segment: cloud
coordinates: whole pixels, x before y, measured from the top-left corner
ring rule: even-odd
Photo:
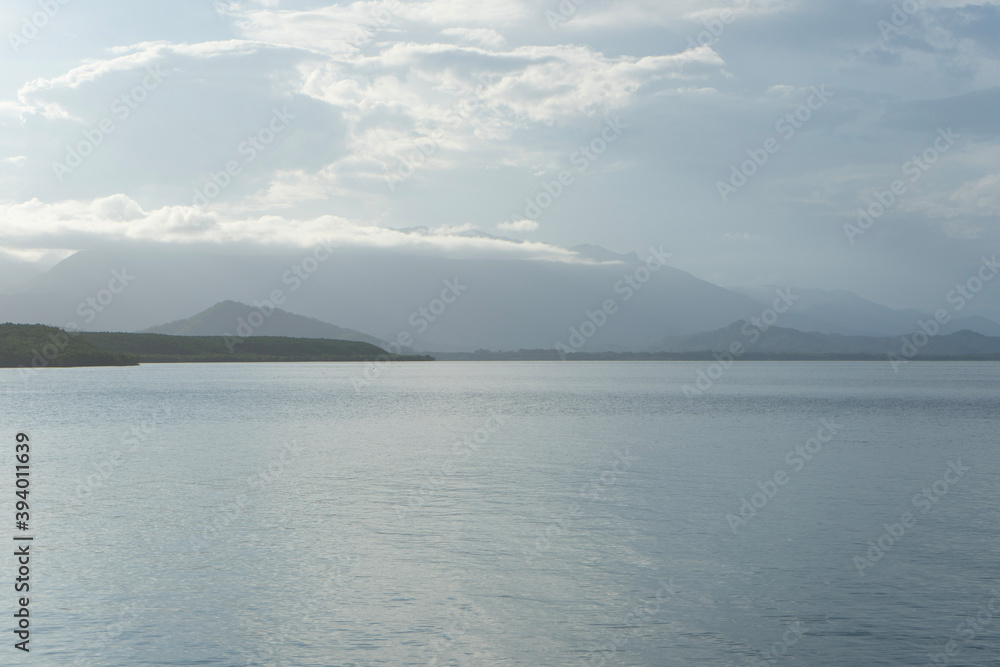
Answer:
[[[693,38],[712,23],[718,31],[718,23],[724,16],[726,20],[722,28],[743,19],[769,15],[792,10],[801,4],[801,0],[736,0],[726,3],[702,0],[675,0],[671,2],[663,2],[659,0],[635,0],[626,3],[611,1],[588,0],[586,4],[570,9],[561,4],[554,11],[546,12],[547,21],[558,31],[595,33],[610,31],[626,31],[651,27],[674,29]]]
[[[0,240],[7,247],[67,248],[130,237],[171,242],[303,243],[333,229],[347,239],[455,251],[535,252],[532,245],[471,239],[477,229],[535,234],[554,247],[593,243],[624,249],[666,237],[685,248],[691,270],[732,271],[725,282],[785,270],[813,276],[817,267],[857,261],[816,242],[899,175],[901,164],[926,147],[939,127],[951,126],[966,139],[914,187],[878,229],[915,229],[908,250],[923,242],[930,253],[979,233],[980,240],[995,237],[1000,145],[995,109],[1000,89],[1000,54],[995,41],[998,3],[927,0],[897,33],[884,40],[877,22],[891,17],[898,0],[845,0],[831,4],[796,0],[587,0],[551,30],[545,13],[561,3],[530,0],[263,0],[214,3],[218,16],[181,2],[170,30],[148,23],[116,3],[74,6],[76,25],[105,27],[59,45],[36,42],[30,59],[5,61],[0,117]],[[836,96],[788,139],[728,205],[720,201],[715,184],[777,133],[775,123],[808,99],[810,87],[824,83]],[[603,157],[580,170],[571,159],[598,136],[606,118],[620,118],[630,129]],[[524,201],[569,169],[574,183],[531,226],[523,220]],[[53,169],[108,117],[115,123],[85,161],[60,181]],[[153,68],[168,75],[125,120],[112,110]],[[260,151],[240,148],[265,129],[275,109],[287,109],[295,120]],[[193,193],[220,179],[229,181],[204,209],[192,207]],[[880,256],[872,250],[870,271],[857,270],[856,281],[878,280]],[[419,224],[441,229],[436,233],[400,232]],[[235,160],[238,176],[224,175]],[[718,24],[727,8],[734,20]]]
[[[89,62],[56,77],[31,80],[19,90],[20,118],[3,123],[18,129],[7,151],[27,157],[0,187],[0,198],[49,201],[94,199],[125,191],[151,205],[191,203],[194,191],[232,160],[241,160],[241,175],[225,192],[229,200],[251,195],[266,187],[275,170],[283,168],[319,169],[343,152],[343,127],[335,108],[299,93],[304,83],[300,71],[316,58],[306,51],[238,41],[227,41],[194,45],[142,44],[118,50],[108,58]],[[288,109],[297,121],[265,150],[240,155],[243,142],[267,129],[275,109]]]
[[[500,49],[506,45],[507,41],[501,33],[491,28],[472,28],[456,27],[442,30],[441,34],[447,36],[454,36],[458,38],[460,43],[478,45],[485,48]]]
[[[993,173],[972,182],[964,184],[952,193],[948,200],[953,208],[952,214],[957,215],[993,217],[1000,216],[1000,173]]]
[[[493,47],[503,41],[496,27],[516,25],[534,13],[534,6],[524,0],[432,0],[421,2],[393,0],[363,1],[304,9],[277,9],[282,3],[230,3],[222,9],[244,39],[307,49],[347,59],[369,47],[391,39],[398,40],[402,34],[425,35],[431,31]]]
[[[451,35],[463,44],[404,42],[372,43],[369,53],[328,54],[329,34],[313,32],[313,19],[335,20],[346,14],[357,20],[379,10],[373,4],[355,3],[307,12],[242,9],[237,14],[259,28],[266,15],[296,34],[295,39],[272,36],[276,42],[232,40],[187,44],[149,42],[111,49],[108,57],[90,60],[62,74],[29,81],[18,90],[17,118],[5,122],[21,126],[0,169],[10,173],[0,188],[0,198],[49,201],[94,199],[125,191],[147,206],[186,205],[232,160],[240,161],[245,141],[264,128],[273,108],[287,108],[298,120],[265,151],[257,151],[221,195],[223,201],[266,212],[342,195],[358,203],[393,194],[385,186],[387,176],[407,166],[409,156],[431,144],[434,152],[420,163],[423,176],[476,164],[487,167],[499,164],[532,168],[559,158],[558,141],[516,140],[517,135],[558,127],[563,131],[589,127],[597,119],[634,106],[641,97],[671,84],[677,87],[722,67],[722,60],[708,47],[668,55],[608,56],[585,45],[505,46],[498,32],[485,28],[446,28],[439,35]],[[89,154],[80,167],[65,171],[81,141]],[[140,90],[152,71],[164,80],[153,89]],[[104,121],[111,121],[113,133],[96,132]],[[242,26],[253,37],[269,37]],[[130,98],[141,92],[138,105]]]
[[[523,219],[515,221],[509,221],[503,222],[497,225],[497,229],[501,231],[512,232],[531,232],[536,231],[539,227],[539,223],[533,220]]]
[[[355,223],[336,216],[326,215],[311,219],[298,219],[275,216],[236,218],[219,211],[206,211],[192,207],[174,206],[145,211],[133,200],[122,194],[89,202],[70,201],[48,204],[37,201],[0,204],[0,219],[5,220],[0,232],[0,247],[22,254],[32,248],[53,248],[59,241],[68,239],[79,248],[124,240],[172,243],[246,243],[264,245],[303,247],[323,242],[345,246],[405,249],[442,254],[459,253],[467,255],[516,257],[545,261],[586,262],[574,252],[550,244],[533,242],[517,242],[474,232],[474,225],[468,224],[398,230],[367,224]]]

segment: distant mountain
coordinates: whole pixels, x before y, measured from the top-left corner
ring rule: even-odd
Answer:
[[[38,276],[41,272],[36,265],[22,260],[14,256],[4,252],[0,252],[0,293],[4,293],[21,285]]]
[[[225,300],[251,304],[280,291],[283,313],[275,314],[255,332],[259,335],[330,338],[363,341],[383,346],[402,337],[420,352],[470,352],[474,350],[554,349],[559,343],[580,352],[659,352],[664,338],[716,330],[733,322],[757,317],[776,300],[776,289],[730,291],[668,265],[651,272],[645,267],[650,249],[622,255],[596,246],[577,246],[561,261],[533,259],[528,254],[461,257],[409,248],[340,247],[312,265],[312,249],[221,248],[217,246],[123,243],[78,252],[0,299],[0,321],[46,324],[89,331],[152,331],[193,335],[234,335],[240,316],[249,322],[250,306],[213,311]],[[889,336],[914,332],[917,319],[928,319],[917,311],[894,311],[847,292],[791,290],[800,299],[776,321],[777,326],[808,332]],[[956,327],[1000,336],[1000,326],[981,318],[963,318],[950,324],[943,333],[953,333]],[[128,276],[128,285],[122,290],[115,274]],[[610,301],[610,315],[602,312]]]
[[[900,356],[904,341],[903,337],[852,336],[801,331],[774,326],[762,332],[742,320],[723,328],[692,335],[666,338],[663,342],[661,351],[673,353],[706,352],[728,352],[733,343],[742,343],[748,353],[783,355],[820,355],[855,354],[885,356],[890,353]],[[1000,355],[1000,337],[989,337],[972,331],[964,330],[955,333],[932,336],[918,350],[920,356],[955,356]],[[922,335],[918,340],[923,343]]]
[[[584,343],[581,352],[646,350],[667,336],[705,331],[760,314],[762,308],[753,299],[722,288],[668,265],[648,275],[644,267],[650,250],[624,256],[589,248],[578,262],[497,256],[460,258],[410,249],[338,248],[303,280],[293,270],[311,255],[312,249],[250,250],[204,245],[179,246],[129,243],[78,252],[10,295],[0,295],[0,319],[65,326],[72,323],[87,331],[139,331],[189,317],[225,299],[251,304],[279,290],[287,300],[280,308],[391,342],[404,335],[413,337],[413,350],[443,352],[471,351],[480,348],[503,350],[551,348],[565,341],[611,298],[617,305],[617,311]],[[105,293],[114,272],[135,276],[120,294]],[[213,331],[234,333],[234,317]],[[103,293],[105,302],[98,311],[87,303]],[[449,293],[448,283],[457,285],[459,296]]]
[[[782,322],[784,326],[827,333],[876,336],[896,336],[909,334],[917,330],[918,321],[925,321],[933,316],[915,309],[892,309],[845,290],[793,289],[798,298],[789,313],[810,318],[813,323],[812,327],[803,327],[800,323]],[[1000,336],[1000,324],[983,317],[973,316],[955,318],[942,327],[943,335],[965,330],[970,330],[988,336]],[[754,288],[730,288],[764,303],[770,302],[775,288],[771,287]]]
[[[603,262],[624,262],[633,264],[637,264],[641,261],[638,255],[634,252],[626,254],[619,254],[599,246],[587,244],[580,244],[569,249],[581,256],[594,261]]]
[[[243,303],[228,300],[217,304],[191,317],[146,329],[139,333],[144,333],[186,336],[231,336],[245,338],[251,336],[259,336],[341,340],[363,342],[384,348],[385,343],[374,337],[354,330],[342,328],[316,319],[293,314],[280,309],[259,309]]]

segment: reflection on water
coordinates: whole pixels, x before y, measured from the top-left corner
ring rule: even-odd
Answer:
[[[914,363],[903,377],[881,363],[738,363],[703,396],[685,397],[682,388],[697,376],[698,363],[438,363],[390,365],[361,390],[350,383],[361,367],[347,364],[155,365],[121,369],[53,369],[26,379],[0,370],[4,433],[28,430],[34,441],[32,505],[35,534],[32,655],[4,654],[3,664],[90,665],[749,665],[754,659],[792,665],[924,665],[952,639],[960,649],[952,664],[992,664],[1000,653],[997,628],[985,625],[973,638],[955,635],[957,624],[987,608],[997,582],[998,369],[994,364]],[[855,563],[907,511],[914,523],[862,574]],[[913,501],[957,460],[968,468],[926,512]],[[12,580],[12,558],[0,562],[4,581]]]

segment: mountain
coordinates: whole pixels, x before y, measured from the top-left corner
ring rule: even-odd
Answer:
[[[128,243],[80,251],[10,293],[0,295],[0,321],[44,324],[90,331],[162,331],[210,334],[234,333],[240,317],[249,318],[248,306],[219,306],[227,300],[248,305],[275,298],[282,312],[260,326],[265,335],[314,336],[399,344],[421,352],[470,352],[476,350],[554,349],[559,344],[580,352],[658,352],[665,338],[718,330],[736,321],[759,317],[778,297],[776,288],[730,291],[666,264],[652,272],[646,265],[652,251],[620,254],[595,246],[577,246],[564,261],[530,258],[530,244],[516,244],[517,256],[458,257],[416,249],[340,247],[318,262],[311,248],[274,250],[197,245],[161,245]],[[780,315],[776,325],[805,332],[883,337],[911,333],[926,315],[917,311],[895,311],[845,291],[791,290],[796,299],[790,311]],[[1000,336],[1000,325],[983,318],[963,317],[950,322],[942,333],[949,334],[960,328]]]
[[[794,293],[798,298],[789,313],[810,318],[814,323],[812,327],[804,327],[797,324],[789,325],[802,330],[853,335],[886,336],[898,336],[912,333],[918,329],[918,322],[932,319],[932,315],[913,309],[894,309],[875,303],[849,291],[841,290],[793,289]],[[956,317],[942,327],[942,333],[949,334],[964,330],[970,330],[988,336],[1000,336],[1000,324],[986,318],[977,316]],[[775,287],[731,288],[735,292],[741,293],[766,304]]]
[[[39,275],[41,271],[36,264],[30,263],[4,252],[0,252],[0,294],[14,289],[20,286]]]
[[[385,346],[384,342],[376,338],[354,330],[342,328],[316,319],[293,314],[280,309],[267,307],[259,308],[228,300],[217,304],[191,317],[146,329],[139,333],[148,333],[187,336],[232,336],[236,337],[261,336],[340,340],[364,342],[381,347]]]
[[[609,300],[614,300],[614,311],[580,350],[584,351],[646,350],[668,336],[709,330],[760,314],[761,306],[750,298],[702,280],[668,265],[647,274],[648,249],[634,256],[592,250],[572,262],[498,256],[461,258],[402,249],[336,248],[328,259],[308,265],[312,248],[268,252],[203,245],[178,246],[143,244],[120,244],[78,252],[10,295],[0,295],[0,319],[65,326],[71,323],[87,331],[136,331],[187,318],[227,299],[251,304],[281,293],[279,308],[388,341],[411,340],[413,350],[459,352],[484,348],[505,350],[551,348],[565,341]],[[115,273],[128,281],[123,290]]]
[[[619,254],[599,246],[587,244],[581,244],[570,248],[570,249],[580,256],[598,262],[625,262],[637,264],[641,261],[637,253]]]
[[[686,336],[670,337],[663,341],[661,351],[673,353],[706,352],[727,352],[735,342],[745,346],[745,354],[802,355],[869,355],[885,357],[891,353],[899,357],[903,356],[904,338],[897,337],[853,336],[802,331],[774,326],[762,331],[741,320],[721,329]],[[965,330],[954,333],[932,336],[921,346],[912,348],[922,357],[973,356],[1000,355],[1000,337],[989,337],[972,331]],[[916,342],[924,342],[922,334]],[[909,341],[913,342],[913,336],[908,336]]]

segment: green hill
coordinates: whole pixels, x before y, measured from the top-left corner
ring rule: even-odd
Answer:
[[[139,361],[138,357],[121,351],[110,351],[99,347],[83,338],[78,334],[70,334],[56,327],[40,325],[7,324],[0,324],[0,367],[6,368],[27,367],[42,368],[47,367],[115,366],[136,365]]]
[[[39,325],[1,324],[0,329],[0,366],[9,368],[26,367],[122,366],[143,363],[192,362],[287,362],[310,361],[338,362],[399,361],[426,361],[434,359],[428,356],[404,356],[392,355],[372,344],[354,341],[255,336],[247,339],[231,350],[225,337],[201,336],[174,336],[158,334],[106,333],[83,332],[69,333],[55,327]]]
[[[369,343],[354,341],[256,336],[250,337],[231,349],[227,346],[225,337],[203,336],[179,336],[139,333],[80,333],[80,337],[101,349],[135,355],[144,363],[171,362],[269,362],[298,361],[374,361],[387,358],[397,361],[431,360],[431,357],[391,355],[381,348]]]

